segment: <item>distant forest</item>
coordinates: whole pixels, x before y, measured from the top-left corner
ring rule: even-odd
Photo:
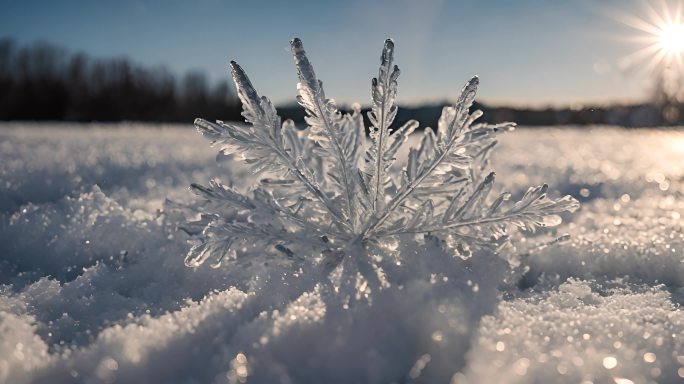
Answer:
[[[83,53],[73,53],[49,43],[38,43],[20,46],[10,39],[0,39],[0,120],[97,121],[142,121],[191,123],[198,116],[213,120],[241,120],[240,104],[232,88],[225,80],[212,85],[202,71],[189,71],[178,79],[164,67],[146,67],[124,58],[93,58]],[[486,121],[495,123],[511,120],[526,126],[607,124],[627,126],[648,126],[684,124],[684,107],[679,103],[655,103],[601,107],[533,109],[529,108],[495,107],[478,103],[473,107],[484,110]],[[401,124],[411,118],[419,120],[425,126],[435,126],[441,111],[441,105],[427,105],[400,109],[395,124]],[[296,105],[279,106],[279,113],[284,118],[291,118],[297,122],[303,122],[304,110]]]
[[[124,58],[95,59],[83,53],[72,53],[49,43],[38,43],[26,46],[19,46],[9,39],[1,39],[0,44],[0,120],[54,120],[77,121],[117,121],[124,120],[169,122],[174,121],[190,122],[194,117],[203,116],[210,118],[231,120],[240,118],[240,107],[239,102],[226,81],[211,86],[204,72],[190,71],[177,80],[165,67],[145,67]]]

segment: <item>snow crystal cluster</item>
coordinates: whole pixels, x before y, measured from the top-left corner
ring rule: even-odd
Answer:
[[[486,248],[473,249],[471,258],[455,257],[438,237],[399,237],[394,257],[383,265],[390,282],[356,305],[339,299],[346,293],[343,284],[336,293],[321,276],[279,251],[271,257],[248,249],[237,249],[236,259],[213,270],[209,262],[190,269],[182,263],[193,237],[177,229],[196,205],[186,187],[221,174],[226,180],[249,180],[250,186],[261,181],[236,161],[214,162],[215,155],[190,126],[29,124],[5,123],[0,125],[0,383],[305,383],[613,383],[624,384],[679,383],[684,381],[684,239],[681,219],[684,209],[684,134],[674,130],[622,130],[604,127],[520,129],[501,138],[490,164],[498,173],[497,184],[519,201],[530,186],[550,182],[560,195],[570,194],[582,202],[582,208],[556,227],[510,233],[511,243],[495,252]],[[403,147],[389,173],[397,174],[409,150]],[[294,258],[314,252],[288,244]],[[245,185],[231,187],[251,199]]]
[[[241,102],[246,123],[196,120],[196,128],[225,154],[236,154],[255,174],[270,173],[246,194],[213,180],[210,187],[193,184],[192,188],[205,202],[198,209],[202,218],[185,226],[186,233],[199,237],[185,259],[187,266],[196,267],[212,256],[217,267],[224,258],[233,261],[247,253],[265,255],[271,250],[283,253],[307,274],[324,274],[340,272],[340,285],[356,285],[356,296],[366,296],[392,284],[396,263],[402,263],[401,252],[396,252],[397,244],[409,238],[444,243],[446,249],[464,258],[469,258],[472,248],[496,248],[508,239],[507,226],[516,226],[530,232],[540,227],[559,225],[561,213],[577,210],[578,202],[569,195],[557,200],[547,197],[547,185],[531,188],[515,203],[510,203],[510,192],[488,199],[494,183],[494,172],[484,175],[498,133],[512,129],[515,124],[490,125],[476,122],[482,115],[481,111],[470,112],[479,81],[475,76],[464,87],[455,105],[443,108],[436,132],[426,127],[418,146],[409,149],[405,166],[395,175],[391,170],[399,150],[419,124],[413,120],[392,131],[391,126],[397,113],[396,99],[399,68],[393,64],[395,47],[392,40],[385,40],[378,77],[372,79],[372,107],[368,115],[370,122],[370,142],[361,165],[366,129],[358,107],[351,114],[342,114],[333,100],[327,98],[299,39],[293,39],[291,45],[299,80],[297,101],[306,111],[307,128],[299,132],[291,121],[282,122],[269,98],[259,96],[242,68],[231,61],[232,76]]]

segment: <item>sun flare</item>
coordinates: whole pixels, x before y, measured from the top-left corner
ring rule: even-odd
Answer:
[[[617,65],[620,71],[641,77],[650,83],[650,102],[659,109],[664,122],[670,123],[678,121],[683,116],[681,109],[684,104],[684,0],[652,0],[650,1],[641,1],[641,9],[638,15],[627,13],[623,10],[611,9],[610,16],[633,29],[632,33],[621,33],[620,40],[628,42],[639,47],[627,55],[619,58]]]
[[[646,72],[660,72],[665,68],[669,68],[680,73],[684,72],[684,0],[678,0],[674,2],[656,2],[655,7],[643,1],[643,12],[641,16],[617,12],[612,15],[621,22],[635,29],[637,34],[627,37],[628,41],[638,44],[642,47],[621,60],[630,66],[637,66]]]
[[[667,24],[661,27],[659,35],[659,44],[661,49],[669,54],[681,54],[684,50],[684,23],[677,23]]]

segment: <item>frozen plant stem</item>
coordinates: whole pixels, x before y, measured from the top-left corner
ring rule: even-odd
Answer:
[[[546,185],[529,189],[519,201],[511,202],[507,192],[490,199],[495,177],[493,172],[482,178],[498,133],[514,129],[514,123],[492,125],[476,122],[483,112],[471,110],[479,82],[475,76],[465,84],[455,105],[444,107],[436,129],[426,128],[417,147],[409,149],[407,163],[400,172],[391,172],[397,153],[418,126],[413,120],[394,130],[391,126],[398,112],[395,102],[399,69],[394,63],[394,42],[388,39],[384,43],[378,77],[372,80],[372,105],[368,116],[371,122],[369,147],[364,146],[365,127],[358,108],[347,114],[340,113],[333,99],[327,98],[299,39],[292,39],[291,45],[299,80],[297,101],[306,111],[307,130],[297,131],[291,121],[282,121],[269,99],[259,95],[238,63],[231,62],[231,71],[242,105],[246,123],[196,120],[196,128],[225,154],[236,153],[256,173],[267,173],[274,177],[255,184],[247,194],[212,181],[211,187],[193,186],[194,192],[204,200],[201,220],[190,224],[202,228],[185,262],[196,267],[209,257],[236,259],[237,253],[232,250],[255,246],[280,252],[296,263],[338,265],[352,249],[359,273],[371,282],[373,263],[366,249],[372,247],[393,251],[387,240],[415,241],[400,235],[422,233],[442,236],[456,242],[467,243],[467,248],[495,246],[506,240],[508,227],[531,229],[559,224],[561,213],[574,211],[579,205],[570,195],[554,201],[548,197]]]

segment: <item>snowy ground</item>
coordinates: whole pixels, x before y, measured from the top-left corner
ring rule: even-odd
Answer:
[[[518,194],[528,186],[547,182],[558,194],[573,194],[583,207],[552,232],[539,234],[496,255],[481,253],[469,260],[420,258],[430,247],[401,250],[405,256],[395,272],[404,282],[376,293],[371,304],[328,308],[317,289],[290,298],[307,279],[290,278],[278,288],[262,282],[269,267],[245,262],[214,269],[206,265],[193,270],[182,265],[188,237],[175,229],[178,216],[162,209],[165,198],[182,203],[192,198],[187,185],[219,176],[224,180],[244,178],[236,167],[215,163],[215,153],[191,126],[92,126],[3,124],[0,128],[0,382],[5,383],[129,383],[160,382],[177,383],[240,382],[257,383],[671,383],[684,382],[684,234],[681,223],[684,212],[684,134],[671,131],[609,129],[520,129],[505,136],[494,157],[500,187]],[[571,239],[545,247],[538,244],[567,232]]]

